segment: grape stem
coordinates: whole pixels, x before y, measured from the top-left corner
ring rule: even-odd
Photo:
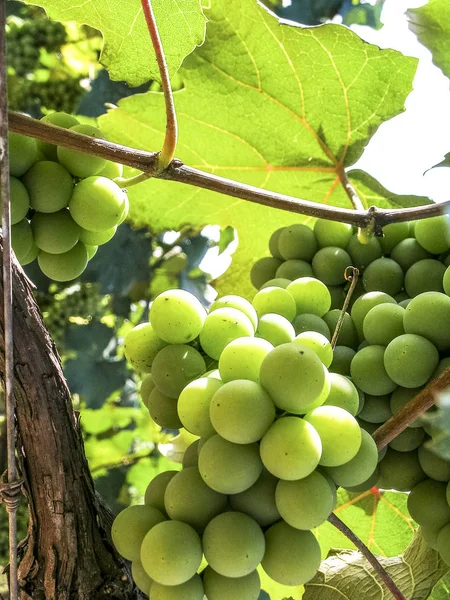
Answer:
[[[370,550],[354,532],[338,517],[333,512],[327,520],[333,525],[351,541],[366,559],[377,573],[392,595],[397,600],[406,600],[406,599],[388,573]]]
[[[359,277],[359,269],[352,266],[346,268],[344,275],[345,279],[350,282],[350,286],[346,296],[331,340],[331,345],[334,351],[336,346],[338,339],[339,334],[347,312],[348,307]]]
[[[194,186],[270,207],[299,214],[352,224],[363,229],[372,223],[377,232],[387,224],[417,220],[445,214],[450,204],[450,200],[436,204],[397,210],[391,209],[379,209],[373,206],[366,211],[334,207],[270,191],[231,180],[187,166],[177,159],[173,160],[163,172],[155,174],[158,168],[158,153],[146,152],[67,130],[29,117],[20,113],[9,112],[10,130],[48,142],[120,163],[138,169],[158,178]]]
[[[341,162],[337,168],[337,173],[342,186],[344,190],[348,196],[352,205],[355,210],[364,211],[364,207],[355,189],[351,183],[348,177],[344,167]]]
[[[379,451],[386,446],[421,415],[435,404],[438,394],[450,386],[450,366],[434,379],[398,412],[376,430],[372,435]]]
[[[141,0],[142,7],[155,53],[161,80],[165,103],[166,113],[166,126],[165,137],[163,147],[158,156],[157,168],[157,172],[160,172],[167,168],[173,159],[176,147],[178,134],[177,121],[169,75],[166,60],[152,6],[151,0]]]

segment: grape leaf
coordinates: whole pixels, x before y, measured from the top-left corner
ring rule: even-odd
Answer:
[[[450,571],[435,585],[429,598],[429,600],[447,600],[450,596]]]
[[[411,88],[417,61],[392,50],[382,50],[366,43],[347,28],[337,25],[304,28],[280,23],[273,15],[252,0],[213,0],[211,9],[205,11],[209,20],[205,44],[185,60],[181,74],[186,88],[174,94],[181,132],[177,155],[187,164],[218,175],[309,200],[349,207],[349,201],[338,174],[359,158],[370,138],[381,123],[404,110],[404,102]],[[240,244],[233,258],[233,268],[223,278],[222,289],[233,290],[248,296],[252,293],[247,274],[253,261],[267,252],[268,237],[276,227],[307,220],[303,217],[186,185],[159,180],[150,180],[130,189],[131,219],[137,225],[150,224],[155,230],[176,229],[188,224],[198,228],[208,223],[236,227]],[[162,95],[149,93],[120,100],[119,106],[100,118],[101,127],[109,139],[132,146],[155,150],[161,147],[165,128],[165,111]],[[424,204],[425,198],[393,196],[369,177],[358,172],[354,178],[364,202],[386,207]]]
[[[450,152],[445,155],[443,160],[435,165],[426,170],[424,174],[433,169],[437,168],[446,167],[450,167]]]
[[[143,13],[140,0],[130,0],[119,2],[108,0],[87,0],[78,4],[72,0],[26,0],[28,4],[37,4],[46,10],[50,18],[62,21],[75,21],[80,24],[86,24],[101,31],[104,38],[104,45],[100,61],[108,70],[112,79],[125,81],[132,86],[138,86],[150,80],[160,81],[160,76],[150,38]],[[202,12],[200,0],[151,0],[165,53],[170,75],[175,74],[184,58],[193,51],[195,47],[203,43],[205,31],[205,18]]]
[[[433,56],[433,63],[442,70],[447,77],[450,77],[450,3],[446,0],[429,0],[427,4],[417,9],[411,9],[406,12],[409,19],[409,27],[416,35],[421,43],[427,47],[431,52]]]
[[[357,552],[344,551],[323,561],[319,571],[313,579],[305,585],[303,600],[356,600],[383,600],[392,596],[385,585],[366,560]],[[438,553],[430,548],[423,539],[421,535],[417,535],[402,555],[392,558],[379,558],[379,562],[383,565],[408,600],[426,600],[435,584],[448,569]]]

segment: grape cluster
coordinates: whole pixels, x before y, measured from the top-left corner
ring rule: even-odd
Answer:
[[[40,110],[43,106],[47,109],[69,113],[73,112],[84,90],[80,83],[81,78],[77,77],[67,77],[59,79],[51,78],[46,81],[24,80],[12,98],[10,103],[12,110],[29,110],[31,105],[37,105]]]
[[[12,247],[20,263],[25,266],[37,258],[40,270],[53,281],[70,281],[81,274],[99,246],[112,238],[118,226],[127,216],[128,202],[126,194],[112,179],[121,175],[121,166],[98,157],[89,156],[81,152],[57,146],[10,132],[9,137]],[[42,118],[46,122],[94,137],[104,139],[100,130],[93,126],[80,124],[76,118],[63,112],[54,112]]]
[[[182,470],[162,473],[148,484],[144,506],[131,506],[118,515],[113,526],[113,539],[118,551],[132,562],[135,581],[153,599],[181,598],[184,592],[192,598],[257,600],[260,592],[258,565],[275,581],[292,587],[304,584],[314,576],[321,562],[320,548],[312,530],[328,519],[335,505],[337,485],[345,479],[356,485],[366,481],[377,468],[378,452],[372,437],[360,427],[355,417],[361,402],[356,387],[344,376],[328,372],[334,356],[329,339],[315,331],[306,331],[296,336],[291,322],[306,312],[328,313],[332,301],[326,285],[313,277],[294,279],[286,289],[273,287],[269,296],[264,289],[251,302],[231,294],[215,301],[207,312],[196,298],[183,290],[169,290],[156,297],[150,308],[150,320],[135,327],[124,338],[124,353],[134,369],[144,374],[140,394],[153,420],[164,429],[184,429],[198,438],[186,449]],[[203,554],[208,566],[198,575]]]

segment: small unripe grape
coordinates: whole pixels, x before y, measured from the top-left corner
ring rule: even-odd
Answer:
[[[371,263],[382,256],[382,251],[381,246],[377,238],[373,236],[369,238],[368,244],[364,244],[359,241],[357,234],[353,234],[346,249],[352,260],[351,264],[361,270],[366,268]]]
[[[406,308],[404,316],[404,324],[405,332],[422,336],[432,342],[438,350],[442,351],[450,348],[450,328],[448,324],[450,321],[450,298],[445,294],[437,292],[427,292],[414,297]]]
[[[156,296],[150,308],[150,320],[155,331],[158,336],[165,341],[171,344],[186,344],[196,338],[201,332],[206,316],[206,311],[197,298],[190,293],[183,290],[168,290]]]
[[[155,387],[148,398],[147,406],[150,416],[154,422],[162,428],[169,429],[177,429],[181,427],[182,423],[178,415],[176,399],[168,396]]]
[[[221,354],[219,361],[219,369],[221,377],[224,382],[232,381],[238,379],[248,379],[259,383],[260,377],[260,368],[263,361],[267,355],[274,347],[271,343],[264,339],[252,337],[243,337],[232,341],[225,347]]]
[[[39,267],[46,276],[55,281],[70,281],[78,277],[85,270],[88,260],[88,255],[86,247],[83,243],[79,242],[70,250],[60,254],[51,254],[41,250],[38,256]]]
[[[304,332],[296,336],[292,343],[307,347],[313,351],[327,368],[331,365],[333,358],[333,350],[329,341],[324,335],[316,332]]]
[[[323,405],[337,406],[345,410],[355,417],[358,412],[360,401],[358,391],[352,382],[346,377],[337,373],[329,373],[330,385],[330,391]]]
[[[273,286],[275,287],[267,287],[259,291],[253,299],[252,303],[257,313],[258,317],[262,317],[265,314],[269,314],[273,313],[282,315],[290,321],[296,316],[296,304],[294,299],[290,293],[285,289]]]
[[[427,476],[437,481],[446,482],[450,481],[450,461],[442,458],[433,451],[422,445],[418,450],[418,456],[421,467]]]
[[[117,225],[121,217],[123,211],[125,200],[125,193],[116,183],[106,178],[97,176],[93,176],[81,180],[74,188],[69,204],[69,209],[72,217],[79,226],[90,231],[98,232],[113,228]]]
[[[352,379],[355,385],[367,394],[379,396],[389,394],[396,388],[398,384],[392,380],[386,369],[384,360],[385,350],[385,346],[376,345],[365,347],[357,352],[351,362],[350,371]]]
[[[165,585],[155,582],[151,586],[151,596],[152,600],[203,600],[204,596],[204,587],[200,575],[196,574],[191,579],[179,585]]]
[[[281,519],[275,500],[275,492],[279,479],[274,476],[264,468],[262,473],[256,482],[248,489],[240,493],[231,495],[229,498],[231,508],[235,511],[242,512],[252,517],[262,528],[272,524]]]
[[[437,292],[444,292],[443,283],[443,279],[445,271],[445,266],[440,261],[432,259],[426,259],[415,263],[407,270],[405,277],[405,287],[406,291],[411,298],[415,297],[419,294],[432,291]]]
[[[203,328],[200,334],[200,343],[204,351],[215,360],[219,360],[221,353],[228,343],[239,337],[254,336],[254,328],[249,318],[239,310],[232,308],[221,308],[209,313],[204,322]]]
[[[351,348],[344,346],[339,345],[334,348],[333,357],[333,361],[330,367],[329,372],[338,373],[345,376],[350,376],[350,369],[353,358],[356,354],[355,350]]]
[[[283,229],[278,239],[278,249],[280,253],[285,260],[294,259],[299,259],[307,261],[311,260],[318,248],[316,238],[313,231],[305,225],[299,224],[294,224]]]
[[[364,405],[358,413],[358,417],[369,423],[380,424],[386,422],[392,415],[390,404],[391,394],[374,396],[375,395],[365,394],[364,399]]]
[[[395,437],[388,445],[395,450],[402,452],[408,452],[419,448],[423,441],[425,436],[425,431],[421,428],[407,428]]]
[[[136,370],[142,372],[150,372],[153,361],[159,351],[168,344],[158,337],[150,323],[141,323],[128,332],[124,339],[124,351],[126,359],[132,366]]]
[[[75,117],[64,112],[53,112],[42,117],[41,121],[66,129],[68,129],[76,125],[79,125],[79,121]],[[37,149],[44,155],[47,160],[58,161],[57,152],[57,146],[41,140],[37,140]]]
[[[368,313],[374,306],[385,303],[397,304],[394,298],[389,295],[382,292],[369,292],[359,297],[355,302],[351,310],[351,316],[361,341],[363,338],[363,323],[365,318]]]
[[[182,464],[182,468],[185,469],[190,467],[194,467],[198,468],[198,463],[199,445],[200,439],[197,439],[188,446],[185,451],[183,455]]]
[[[406,238],[396,245],[392,251],[391,255],[391,259],[396,261],[401,267],[405,273],[406,273],[411,266],[417,262],[431,257],[431,254],[422,247],[415,238]]]
[[[308,277],[304,277],[293,281],[286,289],[293,296],[296,303],[297,310],[297,314],[307,313],[314,314],[321,317],[329,311],[331,306],[331,297],[326,285],[322,282],[316,279]]]
[[[313,277],[314,275],[313,269],[309,263],[303,260],[297,259],[291,259],[282,263],[276,272],[276,278],[285,278],[291,281],[301,277]]]
[[[8,135],[9,153],[9,171],[11,176],[20,177],[37,161],[37,145],[35,139],[16,133],[9,131]]]
[[[110,241],[116,232],[117,226],[110,229],[104,230],[97,232],[87,230],[80,227],[80,241],[86,245],[97,246],[102,245]]]
[[[145,570],[139,560],[133,561],[131,566],[132,574],[133,579],[137,587],[143,592],[148,595],[149,595],[150,588],[153,582],[151,578],[147,574]]]
[[[447,251],[450,246],[450,220],[448,215],[443,215],[420,220],[416,223],[414,232],[417,240],[424,249],[433,254],[439,254]]]
[[[322,247],[336,246],[345,249],[349,242],[353,232],[353,228],[352,225],[324,219],[318,219],[314,226],[314,232],[316,236],[319,247],[324,248]]]
[[[389,377],[397,384],[407,388],[415,388],[425,384],[431,376],[439,361],[439,353],[435,346],[427,339],[421,336],[413,334],[404,334],[392,340],[386,348],[384,355],[384,364]]]
[[[118,552],[127,559],[132,561],[139,560],[141,543],[149,530],[157,524],[165,520],[164,515],[154,507],[145,505],[134,505],[125,509],[117,515],[112,525],[111,534],[113,542]]]
[[[406,492],[411,490],[422,481],[426,477],[420,465],[416,450],[409,452],[398,452],[389,448],[383,460],[379,463],[380,475],[379,486],[385,489],[394,489]]]
[[[403,240],[408,238],[410,230],[410,226],[408,222],[403,222],[401,223],[392,223],[387,225],[383,227],[383,232],[384,236],[378,239],[383,251],[385,254],[390,254],[394,248]]]
[[[201,377],[191,382],[183,388],[179,396],[177,408],[180,419],[184,427],[190,432],[201,437],[208,438],[216,433],[210,418],[210,407],[213,396],[223,385],[222,381],[218,379],[209,377]]]
[[[289,284],[291,281],[290,279],[278,277],[274,277],[276,278],[269,280],[265,283],[262,285],[260,289],[264,289],[267,287],[273,287],[271,286],[280,287],[286,289]]]
[[[329,326],[326,322],[325,319],[313,314],[305,313],[295,317],[295,318],[292,322],[295,331],[295,335],[298,335],[304,332],[317,332],[325,336],[329,340],[331,340],[331,331]]]
[[[345,283],[345,271],[352,263],[350,255],[342,248],[330,246],[330,247],[321,248],[313,257],[312,264],[315,278],[316,277],[327,285],[339,285]]]
[[[250,273],[251,284],[257,289],[260,289],[263,284],[267,282],[267,281],[276,277],[276,271],[282,263],[280,259],[273,257],[263,257],[256,262],[252,267]]]
[[[174,344],[163,347],[158,353],[154,359],[152,365],[152,373],[155,384],[162,393],[172,398],[177,398],[186,385],[206,371],[206,367],[205,362],[201,354],[193,347],[183,344]]]
[[[413,519],[420,525],[434,529],[439,529],[450,522],[450,508],[446,498],[446,490],[447,484],[430,479],[426,479],[413,488],[408,497],[408,510]]]
[[[361,444],[359,449],[355,456],[349,461],[339,466],[332,467],[328,467],[324,470],[332,479],[337,486],[342,486],[346,488],[360,485],[367,481],[373,474],[377,468],[378,460],[378,453],[376,445],[370,434],[364,430],[361,430]]]
[[[256,570],[243,577],[225,577],[216,572],[209,566],[203,571],[203,581],[206,598],[213,600],[228,600],[232,599],[247,600],[258,600],[260,593],[260,577]]]
[[[337,341],[340,345],[350,347],[357,347],[358,343],[358,337],[357,332],[350,314],[346,312],[339,331]],[[333,335],[341,315],[341,310],[333,309],[324,315],[323,319],[326,323]]]
[[[60,163],[65,166],[68,171],[77,177],[84,178],[88,178],[99,173],[106,165],[107,161],[103,158],[86,154],[80,151],[58,146],[57,149],[57,156]],[[90,125],[82,124],[70,127],[70,131],[72,131],[100,139],[105,139],[101,131],[97,128]]]
[[[269,240],[268,246],[270,252],[272,256],[279,259],[283,259],[283,258],[279,251],[278,247],[278,243],[279,237],[284,229],[284,227],[281,227],[273,232]]]
[[[151,506],[159,510],[162,514],[166,515],[166,511],[164,501],[165,490],[166,490],[168,484],[171,480],[179,471],[173,470],[169,470],[158,474],[150,481],[146,489],[144,497],[145,505]]]
[[[400,265],[393,260],[388,258],[379,258],[369,264],[365,270],[363,276],[363,283],[367,292],[376,291],[380,291],[392,296],[400,292],[403,286],[404,275]]]
[[[115,179],[123,176],[123,165],[119,163],[116,163],[112,161],[107,161],[105,167],[97,174],[100,176],[106,177],[109,179]]]
[[[26,217],[29,209],[29,198],[27,190],[21,181],[14,177],[9,177],[10,189],[10,204],[11,226],[19,222]],[[0,220],[2,216],[2,207],[0,202]],[[1,190],[1,184],[0,186],[0,192]]]
[[[21,259],[20,262],[21,265],[24,266],[31,263],[32,262],[36,259],[40,251],[40,249],[33,243],[31,250],[26,254],[26,256]]]
[[[255,333],[256,336],[269,342],[274,346],[278,346],[287,343],[292,342],[295,336],[294,328],[288,320],[280,315],[276,314],[266,314],[259,320],[258,327]]]
[[[210,313],[220,308],[231,308],[239,310],[249,318],[254,328],[256,329],[258,322],[258,316],[254,307],[250,302],[241,296],[230,294],[221,297],[215,300],[211,305],[209,309]]]
[[[365,339],[372,345],[379,345],[386,346],[395,338],[405,333],[403,323],[405,309],[398,305],[387,303],[375,306],[369,310],[364,319],[363,324],[363,331]]]
[[[439,552],[440,556],[446,564],[450,566],[450,523],[446,524],[439,532],[437,539],[437,549]]]
[[[30,204],[33,209],[43,213],[51,213],[59,211],[67,206],[71,197],[73,189],[73,180],[71,175],[63,166],[56,162],[50,161],[39,161],[32,166],[23,177],[23,181],[27,189],[30,199]]]
[[[67,252],[76,245],[79,239],[80,232],[80,228],[73,220],[68,210],[65,208],[57,212],[45,213],[36,212],[33,216],[30,223],[32,228],[34,241],[37,247],[46,252],[53,254],[61,254]]]

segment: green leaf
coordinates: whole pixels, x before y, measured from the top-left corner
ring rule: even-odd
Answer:
[[[147,487],[151,480],[157,475],[168,470],[180,470],[181,466],[180,464],[172,461],[161,455],[153,457],[143,458],[130,468],[127,474],[126,479],[127,484],[133,488],[134,488],[132,496],[139,497],[141,503]]]
[[[383,600],[392,596],[379,576],[359,552],[347,551],[331,557],[322,562],[320,569],[316,576],[305,585],[305,593],[302,600],[361,600]],[[430,591],[436,583],[448,569],[436,551],[431,549],[423,539],[421,535],[417,535],[403,554],[393,558],[377,558],[388,572],[407,600],[425,600],[429,598]]]
[[[86,24],[101,31],[104,37],[104,45],[100,61],[108,70],[112,79],[125,81],[132,86],[137,86],[149,80],[160,80],[158,67],[143,13],[140,0],[129,0],[111,3],[110,0],[88,0],[78,3],[73,0],[26,0],[28,4],[37,4],[44,7],[50,18],[61,21],[75,21],[80,24]],[[175,74],[185,57],[204,41],[205,27],[205,20],[199,0],[151,0],[165,53],[170,75]]]
[[[341,165],[350,166],[359,158],[370,138],[381,123],[404,110],[404,102],[411,88],[417,61],[392,50],[382,50],[364,42],[349,29],[336,25],[304,28],[283,24],[253,0],[214,0],[206,13],[209,20],[205,44],[185,61],[181,72],[186,88],[174,94],[181,133],[176,155],[191,166],[252,185],[310,200],[348,207],[350,203],[338,176]],[[226,273],[221,291],[237,289],[248,297],[252,292],[248,279],[249,268],[255,259],[265,254],[271,232],[280,226],[308,220],[300,216],[182,184],[158,180],[150,180],[129,189],[131,220],[138,225],[150,224],[154,230],[179,229],[186,224],[198,229],[208,223],[234,227],[238,230],[239,246],[234,256],[232,272]],[[121,100],[118,107],[99,119],[107,138],[125,144],[155,150],[162,146],[165,125],[163,100],[159,94],[144,94]],[[393,197],[367,176],[363,186],[360,174],[355,181],[371,203],[389,207]],[[422,199],[408,197],[401,202],[397,204],[422,203]]]
[[[420,42],[430,50],[433,56],[433,63],[442,70],[447,77],[450,77],[450,3],[446,0],[429,0],[427,4],[417,9],[411,9],[407,11],[407,15],[410,21],[409,27],[417,36]]]
[[[430,594],[429,600],[447,600],[450,596],[450,573],[447,573],[435,586],[432,591],[431,596]]]
[[[304,592],[304,586],[299,586],[293,587],[277,583],[270,578],[260,566],[258,572],[260,576],[262,590],[269,596],[270,600],[301,600]]]
[[[442,161],[433,166],[426,170],[424,174],[433,169],[443,167],[450,167],[450,152],[448,153],[447,153]]]
[[[219,251],[219,255],[222,254],[235,239],[236,235],[234,234],[236,233],[233,227],[228,226],[223,228],[220,233],[220,237],[218,245]]]

